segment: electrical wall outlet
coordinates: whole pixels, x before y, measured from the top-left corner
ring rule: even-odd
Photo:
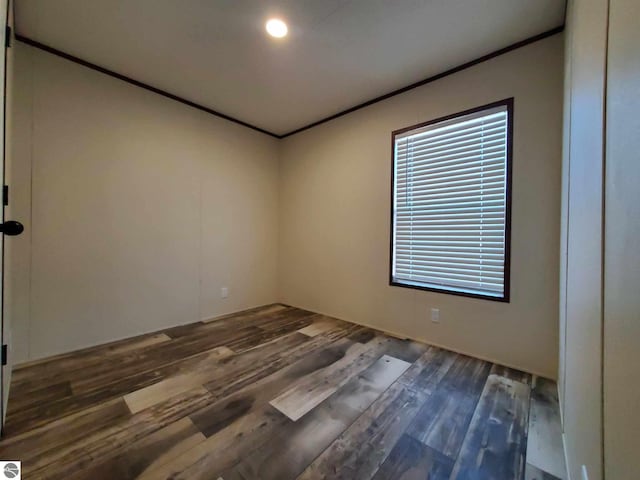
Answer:
[[[431,308],[431,321],[434,323],[440,323],[440,310],[436,308]]]
[[[221,298],[223,298],[223,299],[228,297],[228,288],[226,287],[222,287],[221,290]]]

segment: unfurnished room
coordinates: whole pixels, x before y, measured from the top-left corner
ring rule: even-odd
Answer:
[[[640,4],[638,0],[0,0],[2,35],[2,200],[0,480],[640,480],[640,189]]]

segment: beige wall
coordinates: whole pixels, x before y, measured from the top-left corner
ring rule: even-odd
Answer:
[[[604,335],[604,444],[605,478],[612,480],[638,479],[638,453],[640,449],[640,417],[637,412],[640,401],[640,297],[640,252],[638,248],[640,236],[640,190],[638,183],[640,176],[640,49],[640,3],[634,0],[610,0],[608,50],[605,208]]]
[[[279,288],[281,301],[436,344],[551,377],[556,377],[558,345],[558,282],[563,35],[556,35],[286,139],[282,144],[281,163]],[[509,97],[515,97],[515,115],[512,256],[512,301],[508,304],[389,286],[390,131]],[[441,308],[441,324],[430,323],[429,307]]]
[[[563,215],[562,235],[563,249],[561,280],[563,286],[561,302],[562,342],[560,346],[561,364],[561,403],[569,472],[572,479],[582,479],[582,465],[586,466],[590,480],[602,479],[602,347],[602,255],[604,143],[604,110],[607,4],[598,0],[569,2],[566,37],[566,55],[569,75],[565,92],[567,107],[565,118],[565,137],[563,189],[565,211]]]
[[[28,227],[13,263],[29,269],[16,268],[12,281],[18,283],[13,301],[16,361],[24,361],[276,301],[278,175],[277,140],[188,107],[17,42],[15,138],[11,172],[16,214]],[[229,298],[221,299],[220,288],[229,287]]]

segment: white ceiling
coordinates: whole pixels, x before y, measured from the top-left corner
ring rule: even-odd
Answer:
[[[18,34],[274,133],[283,134],[409,84],[444,71],[563,24],[565,0],[96,0],[17,0],[16,5],[16,28]],[[289,23],[290,35],[284,39],[272,39],[264,33],[264,22],[271,16],[279,16]]]

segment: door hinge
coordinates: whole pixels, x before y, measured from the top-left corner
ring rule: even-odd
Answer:
[[[9,204],[9,187],[8,185],[4,185],[3,188],[3,204],[4,206],[8,206]]]
[[[2,345],[1,354],[1,365],[3,366],[7,365],[7,345],[5,344],[6,345]]]
[[[10,26],[6,26],[5,37],[5,44],[6,48],[10,48],[12,45],[11,46],[12,34],[12,29]]]

